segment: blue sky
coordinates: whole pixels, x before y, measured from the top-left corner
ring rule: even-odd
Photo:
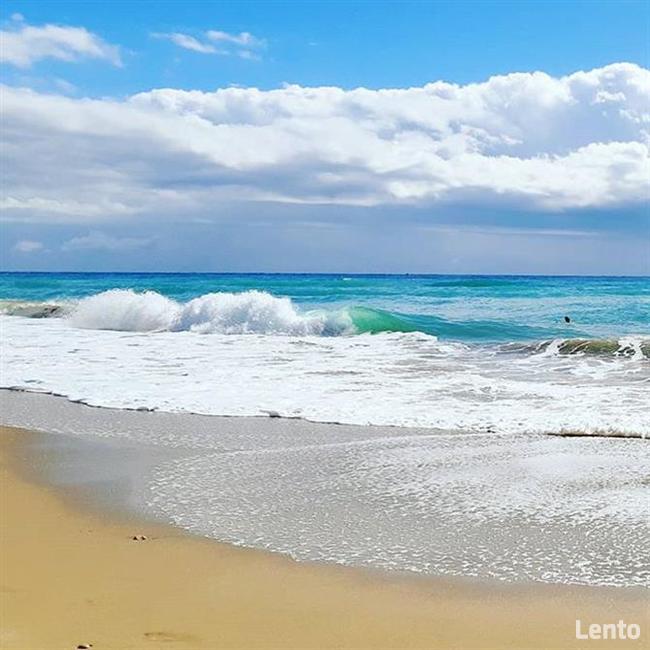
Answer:
[[[72,67],[62,62],[42,61],[40,73],[64,77],[94,96],[129,94],[163,86],[207,90],[234,84],[270,89],[287,82],[310,86],[325,85],[377,88],[418,86],[437,79],[461,83],[480,81],[500,73],[541,70],[557,76],[622,60],[647,65],[650,12],[644,2],[527,2],[285,2],[149,2],[145,1],[87,2],[9,2],[4,3],[3,17],[20,12],[28,22],[81,25],[128,50],[124,57],[127,70],[112,70],[99,63]],[[180,51],[170,43],[150,38],[152,33],[181,32],[196,36],[209,27],[232,33],[249,32],[268,41],[262,65],[232,57],[208,57],[189,51]]]
[[[647,200],[650,9],[644,2],[234,2],[8,2],[2,6],[4,108],[2,264],[3,269],[555,273],[649,273],[650,231]]]

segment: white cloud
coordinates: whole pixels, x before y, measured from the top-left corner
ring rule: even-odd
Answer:
[[[252,48],[261,47],[265,46],[265,41],[254,36],[248,32],[241,32],[238,34],[232,34],[224,31],[210,30],[206,34],[209,39],[213,41],[229,43],[243,47]]]
[[[353,205],[488,205],[547,211],[639,205],[648,199],[650,128],[650,71],[631,64],[616,64],[559,78],[540,73],[511,74],[464,86],[438,82],[410,89],[346,90],[334,87],[306,88],[291,85],[267,92],[252,88],[227,88],[209,92],[162,89],[139,94],[124,101],[76,99],[5,87],[3,91],[4,218],[35,221],[52,220],[80,222],[137,218],[138,214],[161,219],[218,218],[225,201],[267,201]]]
[[[141,249],[150,246],[154,240],[150,238],[117,237],[111,236],[99,231],[94,231],[87,235],[74,237],[64,243],[60,248],[64,251],[92,250],[115,251],[123,251]]]
[[[215,54],[225,56],[234,55],[246,59],[259,59],[258,51],[266,45],[266,40],[257,38],[248,32],[242,32],[238,34],[232,34],[224,31],[210,30],[201,36],[204,40],[182,33],[153,33],[151,37],[169,40],[181,48],[205,54]],[[216,43],[216,46],[211,43]]]
[[[38,241],[30,240],[19,240],[14,246],[14,250],[21,253],[30,253],[39,251],[43,250],[44,246],[42,242]]]
[[[72,198],[45,198],[37,196],[32,196],[24,198],[18,198],[8,195],[0,199],[0,210],[10,212],[22,212],[26,214],[59,215],[66,217],[79,218],[84,220],[108,214],[115,216],[132,214],[138,211],[118,201],[105,199],[104,197],[88,197],[87,201],[79,201]]]
[[[217,52],[216,48],[212,45],[200,42],[195,38],[189,35],[181,33],[156,33],[151,35],[155,38],[169,40],[181,48],[202,53],[209,54]]]
[[[122,65],[118,47],[107,43],[98,36],[82,27],[61,26],[50,24],[35,26],[24,23],[21,15],[15,13],[12,17],[13,22],[8,28],[0,31],[0,63],[10,64],[20,68],[28,68],[39,60],[50,58],[71,62],[86,58],[103,59],[117,66]]]

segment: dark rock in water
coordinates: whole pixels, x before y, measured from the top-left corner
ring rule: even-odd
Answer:
[[[564,320],[566,323],[570,323],[571,321],[570,317],[566,316],[564,316]]]

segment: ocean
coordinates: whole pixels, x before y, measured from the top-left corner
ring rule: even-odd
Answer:
[[[415,275],[1,273],[0,302],[2,337],[1,387],[53,393],[97,406],[221,415],[276,415],[340,423],[413,426],[486,433],[609,433],[650,435],[650,411],[647,407],[650,378],[650,278]]]
[[[122,486],[130,508],[220,541],[286,553],[295,558],[413,572],[515,581],[536,581],[629,587],[649,584],[648,492],[650,415],[650,278],[440,276],[92,274],[4,274],[0,275],[0,388],[0,412],[3,423],[51,432],[52,453],[66,453],[61,481]]]

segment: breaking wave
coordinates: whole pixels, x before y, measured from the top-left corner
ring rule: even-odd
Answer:
[[[650,358],[650,339],[641,336],[603,339],[590,338],[574,329],[575,337],[566,338],[566,328],[533,326],[505,321],[474,320],[466,321],[452,321],[429,314],[404,314],[361,306],[327,309],[302,310],[286,297],[279,297],[263,291],[253,290],[237,293],[223,292],[206,294],[184,302],[176,301],[154,291],[138,292],[128,289],[112,289],[77,301],[45,302],[10,300],[0,301],[0,313],[31,318],[66,317],[73,326],[85,329],[111,330],[132,332],[181,331],[226,334],[271,334],[295,336],[336,336],[360,334],[401,333],[419,333],[442,339],[479,342],[500,342],[501,352],[546,355],[570,355],[631,358],[636,360]]]
[[[71,305],[62,303],[32,301],[10,300],[0,300],[0,314],[15,316],[20,316],[30,318],[45,318],[61,316],[71,309]]]
[[[545,356],[563,356],[570,355],[583,356],[628,358],[636,360],[650,359],[650,339],[639,336],[626,336],[618,339],[614,338],[601,339],[593,338],[577,338],[565,339],[559,338],[532,343],[510,343],[502,346],[501,350],[505,352],[520,352]]]
[[[336,335],[354,331],[352,322],[344,312],[313,311],[300,313],[289,299],[254,290],[240,293],[211,293],[180,303],[155,292],[136,293],[130,290],[115,289],[80,300],[70,316],[71,323],[79,328],[145,332],[158,331],[191,331],[205,333],[236,334]]]
[[[615,356],[628,357],[636,359],[650,358],[650,340],[632,337],[624,337],[620,339],[571,339],[551,341],[545,349],[551,353],[566,354],[579,354],[597,356]]]

